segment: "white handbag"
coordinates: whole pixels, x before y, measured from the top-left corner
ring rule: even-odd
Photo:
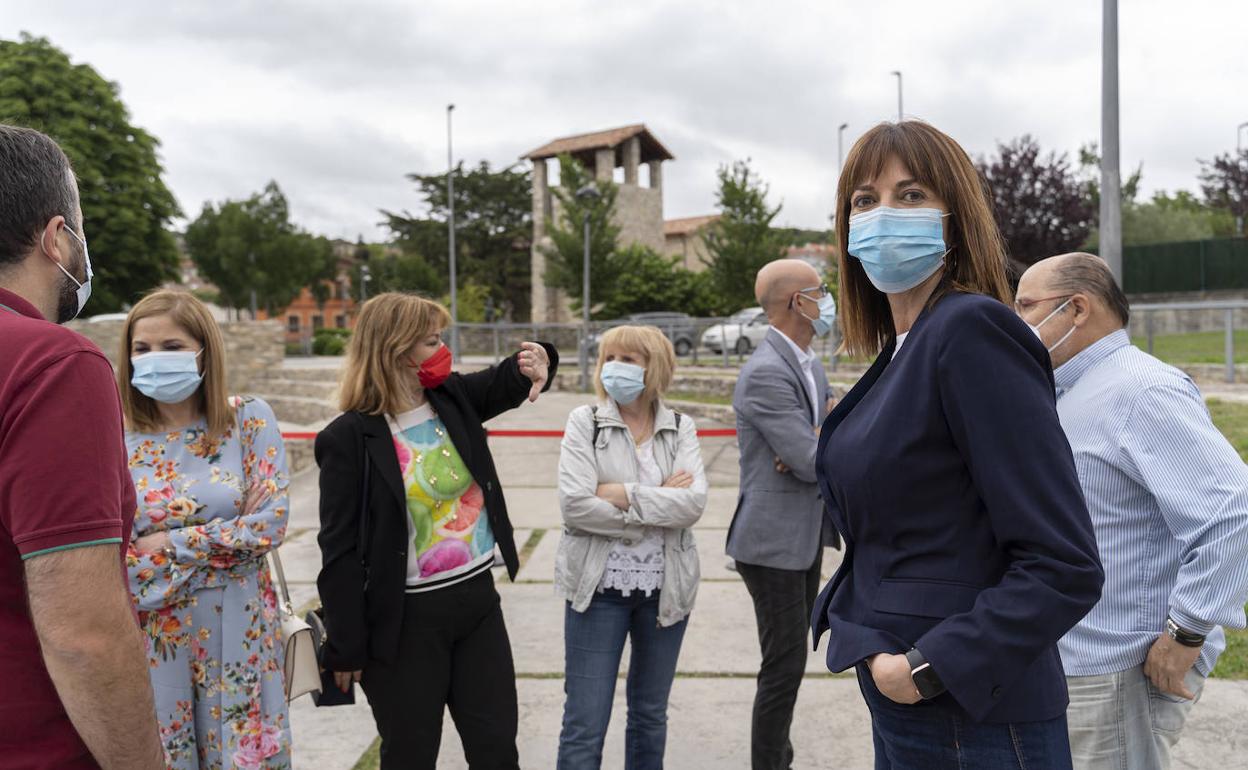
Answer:
[[[271,562],[276,574],[281,596],[279,608],[282,635],[284,643],[284,687],[288,702],[310,692],[321,692],[321,674],[312,629],[305,621],[296,616],[289,592],[278,549],[270,550]]]

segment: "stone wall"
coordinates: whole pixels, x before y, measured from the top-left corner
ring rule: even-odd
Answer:
[[[659,253],[664,253],[666,249],[666,241],[663,230],[662,191],[633,185],[619,185],[614,221],[621,228],[619,239],[621,245],[634,243],[647,246]]]
[[[267,371],[281,367],[285,354],[284,340],[285,328],[279,320],[226,322],[220,324],[225,341],[228,389],[231,394],[252,393],[254,381]],[[73,321],[68,326],[92,340],[105,354],[116,368],[119,359],[124,320],[93,322]]]

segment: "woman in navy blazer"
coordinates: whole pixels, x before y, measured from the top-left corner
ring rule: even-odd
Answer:
[[[1058,421],[1049,356],[1035,333],[1010,310],[1003,247],[985,186],[965,152],[952,139],[922,121],[877,125],[850,152],[839,182],[836,229],[840,239],[840,307],[846,347],[851,355],[879,354],[868,372],[824,422],[818,446],[818,479],[827,510],[846,542],[844,561],[815,604],[814,641],[830,630],[827,663],[834,672],[854,667],[871,713],[877,768],[1063,768],[1072,765],[1064,715],[1068,699],[1056,642],[1098,601],[1104,574],[1068,443]]]

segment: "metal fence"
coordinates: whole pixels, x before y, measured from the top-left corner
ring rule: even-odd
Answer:
[[[584,389],[588,388],[590,371],[594,368],[602,335],[609,329],[634,322],[615,320],[592,322],[587,326],[581,323],[458,323],[460,355],[490,357],[495,364],[517,349],[522,341],[539,340],[550,342],[562,351],[575,351]],[[668,322],[649,323],[662,331],[673,344],[679,363],[685,366],[732,367],[741,365],[761,342],[770,327],[764,322],[760,324],[737,323],[729,318],[691,318]],[[827,337],[815,340],[814,349],[835,366],[839,338],[835,331]]]
[[[1123,249],[1124,288],[1127,293],[1164,293],[1248,289],[1248,238],[1227,238],[1130,246]]]
[[[1207,332],[1219,326],[1223,336],[1223,354],[1224,376],[1226,382],[1236,382],[1235,353],[1235,330],[1248,328],[1248,301],[1236,301],[1217,301],[1176,303],[1134,304],[1131,309],[1133,317],[1131,328],[1134,336],[1140,336],[1141,328],[1146,342],[1145,350],[1154,355],[1158,336]]]

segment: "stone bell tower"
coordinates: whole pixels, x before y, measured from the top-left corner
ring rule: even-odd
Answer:
[[[611,181],[616,178],[616,169],[623,167],[623,177],[618,190],[614,221],[620,228],[620,245],[636,243],[648,246],[660,253],[665,252],[662,188],[662,163],[675,158],[650,132],[643,123],[619,128],[557,139],[522,156],[533,163],[532,318],[533,322],[563,322],[571,319],[569,304],[565,293],[547,285],[545,248],[551,244],[545,228],[546,220],[558,221],[561,206],[549,187],[548,162],[562,154],[570,154],[600,181]],[[648,186],[641,186],[640,171],[643,164],[647,166]]]

